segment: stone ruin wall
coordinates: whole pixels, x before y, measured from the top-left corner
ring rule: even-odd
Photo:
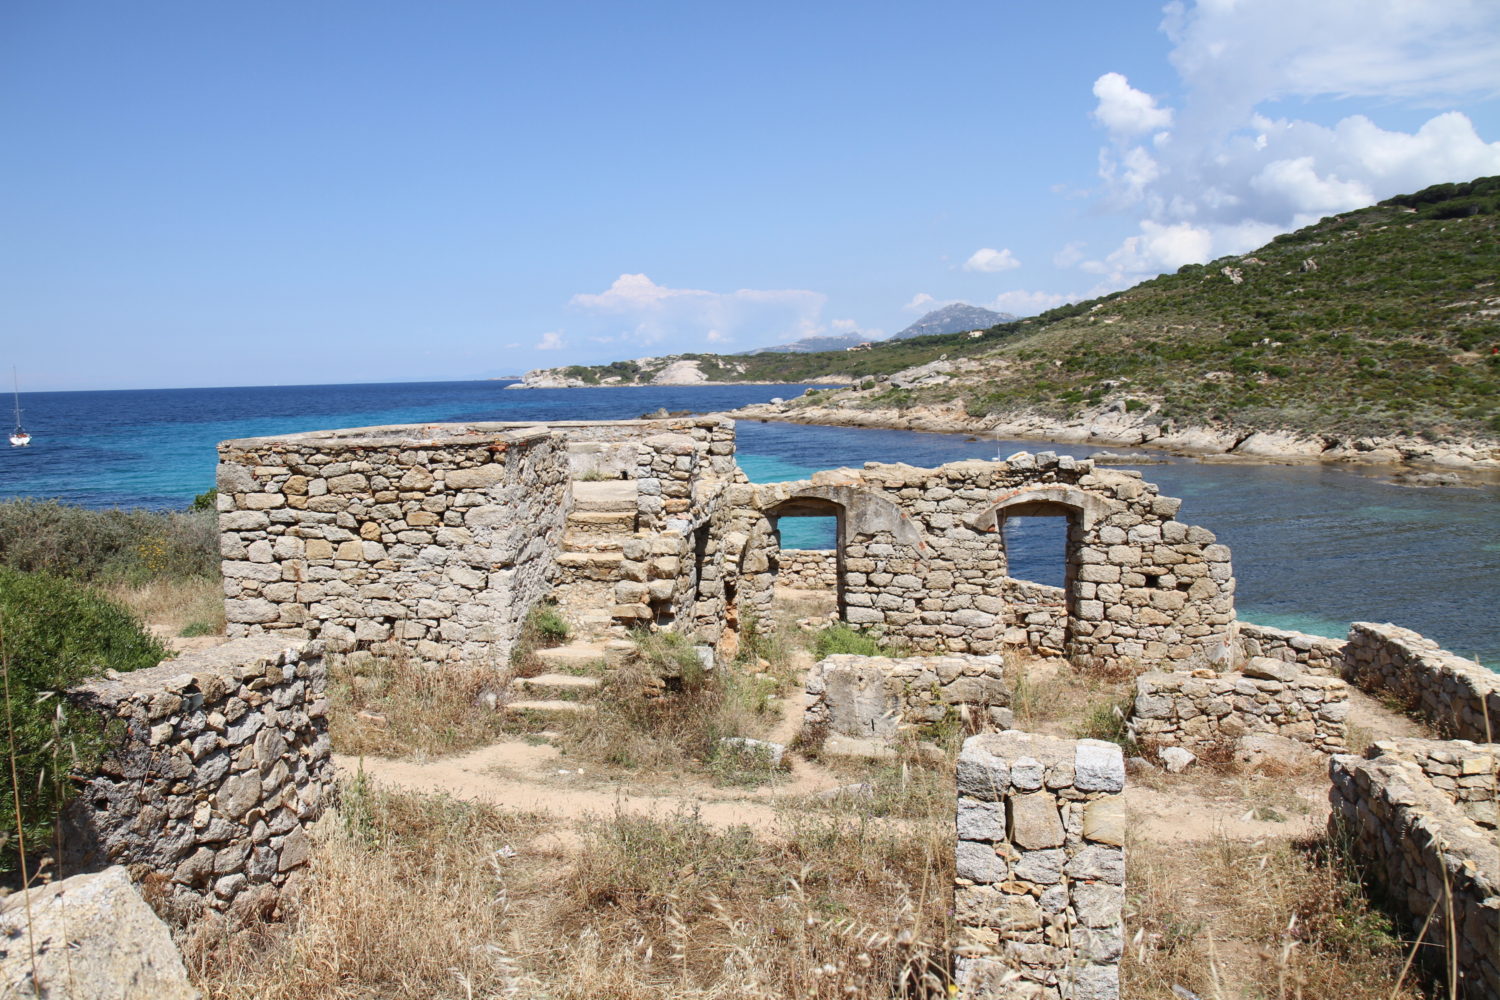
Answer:
[[[1008,618],[1011,624],[1005,636],[1006,645],[1019,645],[1041,655],[1062,655],[1067,645],[1068,626],[1067,595],[1066,589],[1008,577],[1002,584],[1002,596],[1009,610]]]
[[[283,888],[309,859],[310,843],[304,828],[330,804],[335,784],[326,720],[326,670],[317,644],[261,635],[182,656],[153,667],[83,684],[68,693],[78,705],[124,725],[117,742],[68,806],[63,819],[64,869],[71,872],[124,864],[140,880],[159,911],[182,922],[207,910],[225,910]]]
[[[837,550],[783,549],[778,550],[777,585],[784,587],[809,590],[826,591],[836,590],[838,584],[837,569]]]
[[[219,447],[218,497],[228,633],[232,638],[263,633],[324,640],[330,653],[363,648],[404,648],[425,661],[476,659],[505,664],[528,607],[549,591],[569,500],[569,464],[563,442],[544,428],[513,429],[513,425],[366,428],[224,442]]]
[[[820,729],[842,736],[888,740],[943,724],[962,724],[972,731],[983,729],[1008,729],[1013,721],[1010,686],[1005,677],[1005,664],[1000,657],[956,655],[901,658],[836,654],[817,662],[807,673],[804,698],[804,728],[815,732]]]
[[[1136,474],[1096,469],[1087,460],[1021,453],[1004,462],[966,461],[931,469],[869,463],[862,470],[844,469],[821,473],[804,482],[737,486],[732,489],[729,532],[736,539],[739,599],[757,618],[767,619],[775,580],[773,519],[785,505],[819,500],[843,510],[844,600],[848,622],[900,639],[919,652],[995,653],[1023,627],[1026,642],[1065,639],[1062,651],[1075,658],[1183,663],[1228,647],[1234,630],[1233,581],[1229,552],[1209,531],[1174,520],[1180,501],[1161,496]],[[1058,635],[1058,609],[1046,593],[1009,580],[999,527],[1006,515],[1067,514],[1070,524],[1065,636]]]
[[[1348,687],[1341,679],[1304,673],[1280,661],[1261,660],[1281,668],[1255,669],[1254,660],[1248,670],[1207,677],[1185,672],[1149,672],[1138,677],[1130,725],[1143,745],[1159,748],[1179,745],[1198,755],[1203,749],[1255,733],[1268,733],[1296,740],[1323,753],[1342,753],[1347,749]]]
[[[1249,623],[1241,620],[1238,628],[1242,656],[1247,659],[1257,657],[1276,659],[1299,667],[1309,673],[1321,676],[1343,676],[1345,641]]]
[[[1344,652],[1344,677],[1365,691],[1389,693],[1402,701],[1445,736],[1480,741],[1493,740],[1500,727],[1500,676],[1472,660],[1465,659],[1445,650],[1415,632],[1388,624],[1353,622]]]
[[[1414,940],[1430,917],[1420,957],[1444,979],[1451,964],[1459,971],[1456,995],[1464,1000],[1500,1000],[1500,850],[1493,827],[1475,822],[1459,794],[1495,784],[1499,746],[1463,742],[1403,740],[1373,744],[1368,759],[1343,754],[1330,758],[1331,836],[1347,843],[1378,893],[1406,917],[1406,928]]]
[[[1125,841],[1124,762],[1119,746],[1095,740],[1068,741],[1009,731],[972,737],[965,741],[957,763],[956,866],[954,912],[959,934],[957,972],[960,996],[984,1000],[1023,996],[1043,1000],[1118,1000],[1119,964],[1124,945]]]

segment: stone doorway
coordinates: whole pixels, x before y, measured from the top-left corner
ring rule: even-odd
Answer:
[[[844,505],[823,498],[799,497],[789,499],[766,513],[775,543],[771,567],[776,576],[773,591],[773,605],[793,605],[808,612],[810,616],[827,616],[842,621],[846,612],[844,558],[846,519]]]
[[[1060,504],[1027,504],[1001,511],[998,523],[1006,562],[1005,599],[1014,620],[1007,624],[1027,630],[1027,646],[1043,652],[1066,653],[1070,647],[1077,554],[1082,541],[1078,512]]]

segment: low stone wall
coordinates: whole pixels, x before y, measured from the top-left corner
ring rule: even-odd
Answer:
[[[1344,652],[1344,677],[1363,690],[1388,692],[1406,703],[1413,713],[1425,719],[1445,736],[1480,741],[1493,738],[1492,733],[1500,733],[1500,676],[1474,661],[1457,656],[1415,632],[1389,624],[1353,622]]]
[[[1346,841],[1376,890],[1397,910],[1404,914],[1413,939],[1430,918],[1420,953],[1428,966],[1446,979],[1449,963],[1457,964],[1456,996],[1468,1000],[1500,1000],[1500,927],[1495,900],[1500,897],[1500,850],[1492,830],[1478,825],[1411,758],[1413,741],[1405,741],[1401,754],[1384,752],[1380,743],[1371,747],[1372,759],[1337,754],[1330,761],[1332,815],[1330,820],[1333,836]],[[1425,755],[1429,761],[1452,752],[1462,769],[1470,754],[1442,749],[1445,744],[1433,742]]]
[[[954,908],[960,936],[957,975],[961,996],[973,998],[1044,998],[1050,1000],[1115,1000],[1119,995],[1119,964],[1124,942],[1122,915],[1125,878],[1124,764],[1119,746],[1095,740],[1067,741],[1009,731],[972,737],[965,742],[957,763],[956,878]]]
[[[777,586],[800,589],[829,591],[837,588],[837,554],[835,550],[780,549]]]
[[[1341,753],[1347,748],[1348,686],[1341,679],[1298,672],[1280,661],[1260,660],[1264,667],[1248,666],[1246,672],[1206,677],[1184,672],[1151,672],[1138,677],[1131,722],[1138,740],[1160,747],[1180,746],[1192,751],[1253,733],[1270,733],[1296,740],[1325,753]]]
[[[1298,666],[1308,673],[1324,676],[1341,676],[1343,671],[1343,657],[1346,641],[1240,621],[1239,636],[1242,655],[1246,658],[1263,657],[1281,660]]]
[[[1008,644],[1018,644],[1043,655],[1061,655],[1066,648],[1068,621],[1066,589],[1007,577],[1002,583],[1002,592],[1011,626],[1006,633],[1005,639]]]
[[[858,738],[893,738],[905,730],[940,723],[951,717],[965,718],[976,727],[1007,729],[1014,718],[1009,706],[1012,692],[1004,676],[1004,664],[1000,657],[959,655],[895,658],[835,654],[820,661],[807,672],[804,726],[827,727],[828,732]]]
[[[317,818],[329,802],[335,782],[326,723],[326,672],[318,645],[264,636],[233,641],[210,650],[187,654],[153,668],[88,683],[68,692],[79,704],[125,725],[119,741],[69,806],[64,817],[65,870],[78,872],[120,863],[151,883],[150,896],[162,912],[182,921],[207,907],[221,911],[258,886],[280,888],[308,860],[310,844],[303,825]]]
[[[1500,744],[1481,744],[1465,740],[1442,741],[1418,739],[1394,739],[1374,742],[1365,756],[1373,757],[1382,756],[1411,761],[1418,766],[1430,783],[1478,825],[1493,830],[1500,826],[1500,766]]]

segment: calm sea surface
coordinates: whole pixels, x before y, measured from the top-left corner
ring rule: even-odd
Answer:
[[[1341,637],[1350,620],[1394,621],[1493,666],[1500,659],[1500,487],[1412,489],[1324,466],[1243,466],[1175,462],[1141,467],[1147,479],[1184,501],[1180,518],[1212,529],[1233,548],[1241,616],[1267,624]],[[224,439],[330,428],[417,422],[632,418],[659,409],[717,410],[802,392],[801,386],[665,387],[504,391],[502,381],[21,394],[32,447],[0,450],[0,496],[52,497],[87,506],[180,507],[213,485],[216,443]],[[868,461],[899,461],[926,467],[963,458],[993,458],[1024,449],[1086,456],[1097,448],[973,439],[964,436],[740,422],[739,461],[755,482],[799,478],[813,471]],[[1011,541],[1015,576],[1060,583],[1061,540],[1048,519],[1025,519]],[[814,520],[785,526],[786,545],[822,545],[824,526]]]

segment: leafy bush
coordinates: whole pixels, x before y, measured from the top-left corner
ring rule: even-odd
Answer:
[[[124,672],[156,665],[168,651],[128,611],[85,586],[57,576],[0,568],[0,654],[3,658],[8,735],[14,743],[13,763],[19,784],[20,833],[24,834],[28,856],[46,854],[57,813],[69,795],[68,772],[74,769],[87,770],[96,764],[108,739],[102,719],[71,706],[57,693],[108,669]],[[0,829],[5,845],[0,850],[0,872],[14,871],[20,859],[15,788],[10,786],[11,772],[5,769],[7,792]]]
[[[124,582],[138,585],[150,579],[214,576],[219,572],[218,530],[216,517],[211,511],[155,512],[140,510],[95,510],[49,501],[19,499],[0,503],[0,565],[27,572],[47,572],[87,582]]]
[[[813,647],[814,655],[819,659],[835,654],[849,654],[869,656],[892,656],[901,655],[902,651],[899,647],[882,643],[878,637],[844,623],[838,623],[822,630],[816,634]]]

